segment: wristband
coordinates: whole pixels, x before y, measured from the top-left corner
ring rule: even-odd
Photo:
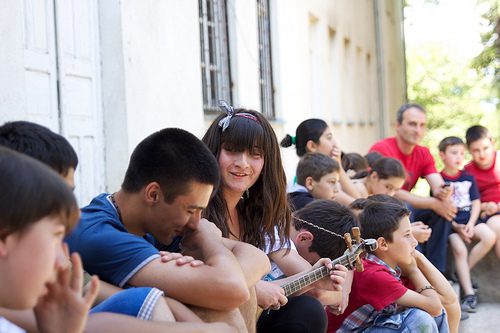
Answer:
[[[431,290],[435,290],[435,288],[431,285],[427,285],[423,287],[416,290],[416,292],[420,294],[421,293],[426,290],[433,289]]]

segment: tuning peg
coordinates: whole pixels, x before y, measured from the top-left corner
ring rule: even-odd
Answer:
[[[359,227],[353,227],[352,229],[352,233],[354,237],[356,244],[361,244],[361,240],[360,231]],[[364,270],[363,264],[359,256],[356,258],[355,265],[356,271],[361,272]]]
[[[359,227],[353,227],[352,229],[352,233],[354,237],[356,244],[360,244],[361,242],[360,230]]]
[[[351,251],[352,249],[352,242],[351,235],[349,233],[345,233],[344,236],[344,240],[348,249]]]

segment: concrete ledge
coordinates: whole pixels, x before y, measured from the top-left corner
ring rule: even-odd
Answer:
[[[471,272],[472,278],[479,283],[479,290],[477,294],[480,302],[485,302],[500,303],[500,288],[498,288],[500,280],[500,263],[493,250],[474,267]]]

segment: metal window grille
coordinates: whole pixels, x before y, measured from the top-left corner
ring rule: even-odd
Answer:
[[[264,115],[269,119],[275,119],[273,79],[272,72],[271,41],[270,30],[269,7],[269,0],[257,0],[258,31],[259,43],[259,69],[260,73],[259,80],[260,88],[261,110]]]
[[[199,0],[199,15],[201,47],[201,65],[202,73],[203,107],[205,112],[209,112],[219,111],[218,104],[219,100],[223,99],[231,103],[231,83],[229,61],[226,0]]]

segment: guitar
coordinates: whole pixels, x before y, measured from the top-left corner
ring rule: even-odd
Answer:
[[[340,264],[351,270],[355,268],[359,271],[363,270],[362,264],[359,257],[363,252],[368,251],[370,252],[376,250],[377,246],[376,240],[372,239],[361,239],[359,236],[359,229],[353,230],[356,240],[352,242],[350,236],[347,232],[344,236],[348,248],[341,257],[332,260],[332,265]],[[286,298],[307,286],[325,277],[329,276],[330,271],[327,267],[323,266],[311,271],[303,275],[292,281],[285,283],[281,286],[284,290]]]

